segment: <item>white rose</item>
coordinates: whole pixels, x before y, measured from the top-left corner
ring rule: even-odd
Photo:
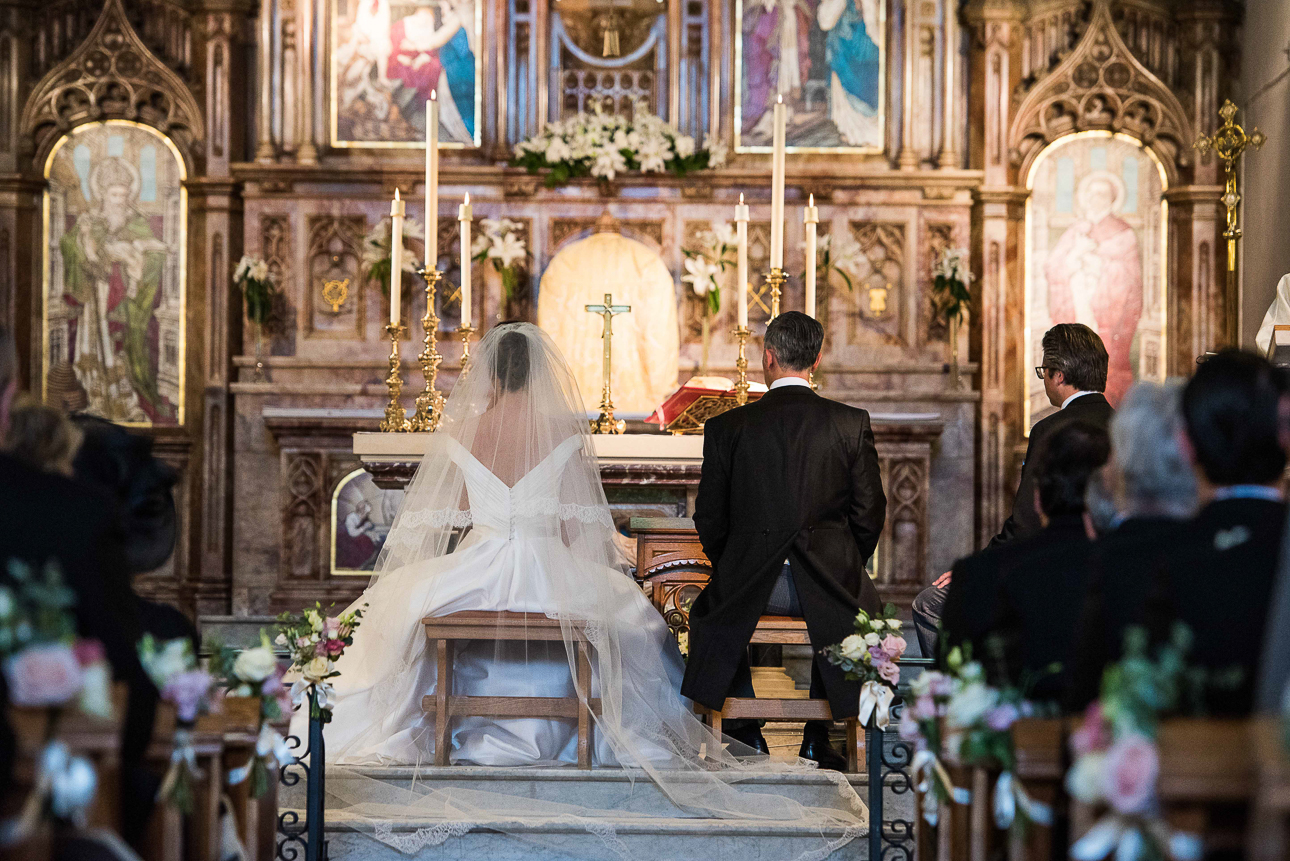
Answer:
[[[999,692],[980,683],[971,683],[952,696],[947,708],[946,720],[950,726],[963,728],[971,726],[981,719],[997,702]]]
[[[288,639],[284,633],[280,633],[275,639],[274,641],[277,645],[284,646],[288,645]]]
[[[253,683],[258,683],[262,682],[275,672],[277,664],[276,658],[271,650],[263,647],[258,647],[242,651],[237,657],[233,666],[233,673],[240,680]]]
[[[867,654],[867,647],[865,643],[864,638],[859,635],[850,635],[845,638],[840,645],[840,652],[842,656],[852,661],[861,660],[863,656]]]
[[[1065,784],[1070,795],[1085,804],[1094,804],[1102,799],[1105,780],[1107,758],[1105,752],[1092,752],[1081,756],[1067,774]]]
[[[326,657],[318,656],[311,661],[302,669],[302,674],[307,681],[312,682],[319,682],[334,670],[334,665]]]
[[[902,624],[901,620],[895,618],[887,620],[888,627],[889,627],[893,630],[899,630],[902,628]]]
[[[871,632],[864,636],[864,642],[869,646],[877,646],[881,643],[881,638],[877,633]]]

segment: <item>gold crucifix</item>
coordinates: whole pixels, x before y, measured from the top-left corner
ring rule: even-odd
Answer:
[[[1228,287],[1226,301],[1226,327],[1233,344],[1240,335],[1236,330],[1237,308],[1237,282],[1236,273],[1237,241],[1243,235],[1238,223],[1240,195],[1237,189],[1237,173],[1241,157],[1247,148],[1259,150],[1267,139],[1255,126],[1248,135],[1242,127],[1234,122],[1238,109],[1230,100],[1226,100],[1219,112],[1224,122],[1212,137],[1200,134],[1193,147],[1203,154],[1211,150],[1224,161],[1226,176],[1225,192],[1220,199],[1226,208],[1226,228],[1223,235],[1227,241],[1227,257]]]
[[[590,422],[592,432],[600,434],[622,434],[625,429],[625,421],[615,420],[611,394],[612,317],[617,314],[631,312],[631,305],[614,305],[612,299],[612,294],[606,293],[602,304],[584,306],[587,312],[602,315],[604,323],[602,336],[603,344],[603,385],[599,416]]]

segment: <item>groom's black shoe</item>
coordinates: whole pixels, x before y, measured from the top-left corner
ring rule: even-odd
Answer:
[[[730,729],[723,729],[723,734],[731,739],[752,749],[756,754],[769,755],[769,747],[757,723],[753,721],[749,725]]]
[[[817,762],[818,768],[842,772],[847,771],[847,763],[846,758],[837,752],[831,745],[828,738],[827,730],[819,730],[808,725],[803,737],[803,742],[799,750],[799,757]]]

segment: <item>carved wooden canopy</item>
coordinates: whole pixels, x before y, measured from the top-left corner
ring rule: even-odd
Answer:
[[[20,123],[20,137],[34,142],[34,162],[41,166],[56,141],[78,125],[110,119],[126,119],[149,125],[175,141],[192,171],[193,144],[204,136],[202,115],[198,103],[181,78],[150,51],[129,23],[120,0],[106,0],[102,13],[84,42],[37,84],[27,102]]]
[[[1127,133],[1152,148],[1165,166],[1171,186],[1178,180],[1178,168],[1189,164],[1190,145],[1195,136],[1182,105],[1174,93],[1134,55],[1117,30],[1107,0],[1095,0],[1087,28],[1076,46],[1052,72],[1040,78],[1022,98],[1010,134],[1010,156],[1024,178],[1041,149],[1064,135],[1093,129]]]

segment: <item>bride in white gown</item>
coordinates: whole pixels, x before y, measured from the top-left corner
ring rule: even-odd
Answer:
[[[418,830],[427,845],[441,840],[471,817],[520,821],[578,818],[601,834],[600,811],[494,793],[435,789],[433,712],[424,712],[421,699],[435,690],[437,669],[420,620],[467,610],[527,612],[559,620],[565,642],[472,642],[459,645],[454,657],[453,696],[574,696],[573,669],[578,639],[591,643],[592,695],[600,700],[593,733],[595,765],[641,768],[685,814],[815,823],[831,834],[820,845],[828,850],[863,832],[865,810],[844,780],[837,808],[807,808],[770,792],[740,792],[733,783],[763,772],[805,769],[804,765],[733,756],[725,740],[700,723],[679,691],[684,661],[662,617],[617,560],[612,523],[593,452],[584,408],[569,369],[548,337],[531,324],[506,324],[493,328],[480,344],[470,373],[456,384],[378,561],[375,578],[354,606],[368,605],[353,644],[337,664],[333,716],[325,731],[329,772],[348,765],[349,780],[328,782],[328,807],[344,808],[346,821],[375,819],[378,840],[395,820],[443,824]],[[575,720],[462,717],[451,723],[449,761],[458,765],[552,765],[577,762]],[[370,785],[356,775],[371,775],[375,766],[418,766],[420,780]],[[407,850],[408,835],[401,832],[394,843]]]

